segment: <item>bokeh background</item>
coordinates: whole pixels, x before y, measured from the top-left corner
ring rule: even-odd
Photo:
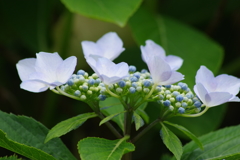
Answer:
[[[60,0],[0,0],[0,110],[18,115],[24,115],[32,117],[43,124],[50,129],[59,122],[66,119],[92,110],[86,104],[66,97],[57,95],[50,91],[34,94],[19,88],[20,82],[16,68],[16,63],[21,59],[35,57],[35,54],[41,51],[50,52],[58,52],[64,59],[72,55],[77,56],[78,60],[76,70],[83,69],[90,73],[93,73],[83,58],[80,41],[87,40],[95,41],[104,34],[110,31],[116,31],[123,41],[126,49],[122,54],[115,62],[125,61],[136,66],[140,70],[147,67],[141,59],[139,45],[134,38],[132,28],[128,24],[122,28],[115,24],[91,18],[69,11]],[[153,14],[167,16],[195,29],[219,44],[224,49],[224,58],[219,62],[221,66],[217,73],[225,73],[240,77],[240,1],[236,0],[196,0],[192,1],[188,0],[146,0],[142,2],[141,7]],[[88,136],[101,137],[111,139],[116,139],[105,126],[98,127],[99,119],[95,118],[89,120],[81,127],[61,137],[61,138],[75,156],[79,157],[76,146],[79,140]],[[162,153],[171,154],[164,146],[159,135],[159,126],[157,126],[146,134],[136,145],[136,150],[133,154],[133,159],[159,159]],[[219,109],[221,113],[215,123],[209,130],[214,130],[228,126],[236,125],[240,124],[240,105],[237,103],[231,103],[227,106],[220,107],[212,111],[213,116]],[[150,115],[152,121],[157,115],[157,107],[148,107],[146,111]],[[13,155],[10,151],[0,148],[0,156]],[[200,131],[194,130],[199,137],[207,131]],[[184,145],[189,140],[182,136],[182,141]],[[198,121],[194,126],[201,126],[201,122]],[[205,49],[198,48],[204,55]],[[198,61],[198,59],[190,59],[193,61]]]

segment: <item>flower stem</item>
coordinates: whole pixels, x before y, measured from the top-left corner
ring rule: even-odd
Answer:
[[[91,107],[101,120],[105,118],[103,114],[101,112],[99,108],[100,108],[98,104],[94,104],[93,102],[87,102],[87,104]],[[116,129],[110,122],[107,122],[105,123],[106,125],[117,138],[121,138],[123,137]]]
[[[179,116],[186,117],[198,117],[204,114],[210,107],[208,107],[206,106],[204,110],[202,112],[195,114],[191,114],[187,115],[189,114],[183,114]]]
[[[109,85],[105,85],[107,91],[110,95],[119,99],[120,97],[112,92],[110,90],[108,86]]]
[[[131,142],[134,143],[135,142],[141,137],[154,126],[163,120],[159,118],[155,120],[145,128],[133,138]]]

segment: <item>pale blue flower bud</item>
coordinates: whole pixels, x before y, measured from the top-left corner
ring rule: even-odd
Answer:
[[[137,88],[138,86],[138,84],[134,82],[132,83],[132,87],[133,87]]]
[[[133,82],[137,82],[138,80],[138,78],[134,76],[132,76],[131,78],[130,76],[130,81]]]
[[[165,85],[166,88],[169,89],[171,88],[171,85]]]
[[[152,86],[150,85],[152,84],[151,81],[147,80],[144,80],[143,85],[146,87]]]
[[[100,84],[101,82],[101,81],[98,77],[95,81],[95,84]]]
[[[82,89],[83,91],[87,91],[88,90],[88,86],[84,85],[83,84]]]
[[[138,80],[140,77],[140,73],[138,72],[134,73],[133,76],[135,76]]]
[[[118,82],[118,85],[123,88],[124,87],[126,86],[126,82],[125,81],[122,81]]]
[[[195,103],[194,101],[194,106],[198,108],[200,108],[202,104],[200,103],[202,102],[197,101]]]
[[[181,108],[178,108],[178,112],[181,114],[185,113],[185,109],[183,107],[179,107]]]
[[[141,72],[142,73],[146,73],[149,72],[145,69],[142,69]]]
[[[178,91],[174,91],[172,94],[174,95],[172,96],[176,96],[175,97],[179,95],[180,93]]]
[[[77,89],[74,93],[75,96],[80,96],[81,92],[78,90]]]
[[[189,105],[185,102],[183,102],[182,104],[182,108],[183,106],[184,108],[188,106]]]
[[[180,89],[187,90],[188,88],[187,84],[180,82],[177,84],[182,88]]]
[[[160,94],[159,96],[158,94],[159,99],[162,100],[164,99],[164,96]]]
[[[171,103],[169,100],[167,100],[163,102],[163,105],[167,107],[169,107]]]
[[[130,93],[135,93],[136,91],[137,90],[133,87],[130,87],[129,90]]]
[[[136,71],[136,67],[132,65],[130,66],[129,67],[129,72],[132,73]]]
[[[89,79],[88,82],[89,85],[94,85],[95,84],[95,80],[93,79]]]
[[[84,76],[85,75],[85,71],[83,70],[79,70],[77,73],[77,75],[83,75]]]
[[[178,95],[176,98],[177,101],[181,102],[183,100],[183,96],[182,95]]]
[[[72,86],[74,83],[73,79],[69,79],[67,83],[69,86]]]
[[[186,97],[190,99],[191,98],[193,98],[193,94],[192,93],[188,93],[187,92]]]
[[[99,100],[104,101],[107,97],[108,96],[104,95],[100,94],[98,97]]]

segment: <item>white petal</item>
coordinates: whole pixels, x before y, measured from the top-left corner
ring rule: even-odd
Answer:
[[[240,102],[240,101],[239,97],[235,96],[228,101],[230,102]]]
[[[238,94],[240,87],[240,79],[233,76],[228,75],[224,74],[220,75],[216,77],[216,81],[218,85],[216,91],[223,92],[228,92],[233,95],[234,95]]]
[[[124,78],[129,76],[129,72],[127,71],[129,71],[129,67],[127,63],[123,62],[116,64],[115,69],[112,71],[116,74],[114,75],[118,75],[120,77]]]
[[[92,56],[85,57],[87,62],[97,75],[101,75],[100,74],[97,69],[96,65],[98,65],[96,63],[97,59],[96,59],[91,55]]]
[[[99,72],[101,74],[108,75],[109,77],[114,75],[115,73],[112,71],[115,69],[115,65],[117,65],[110,60],[106,58],[102,57],[103,58],[98,58],[96,62],[96,68],[97,72]]]
[[[158,84],[163,81],[168,80],[166,79],[170,78],[171,74],[171,69],[169,65],[159,56],[155,56],[151,57],[148,57],[147,61],[146,61],[154,83]]]
[[[62,58],[57,54],[59,53],[49,53],[41,52],[35,55],[37,56],[36,64],[35,68],[37,72],[43,73],[47,78],[45,81],[50,83],[56,81],[57,77],[57,69],[61,64],[63,62]]]
[[[204,66],[201,66],[199,70],[197,72],[195,79],[196,83],[201,83],[205,88],[206,89],[210,92],[213,91],[215,91],[216,87],[217,89],[217,84],[214,77],[213,73],[208,69]]]
[[[177,56],[169,55],[168,57],[167,55],[165,59],[170,66],[172,70],[177,70],[181,67],[183,63],[183,59]]]
[[[100,76],[102,80],[105,84],[110,85],[118,82],[122,80],[124,78],[116,76],[111,77],[104,75],[100,75]]]
[[[34,58],[29,58],[21,60],[20,60],[16,65],[19,76],[22,81],[28,80],[29,79],[29,75],[37,71],[35,71],[35,66],[34,68],[36,61],[36,59]]]
[[[194,87],[194,91],[198,97],[203,103],[204,104],[207,106],[208,106],[207,102],[205,98],[205,96],[209,93],[207,91],[201,83],[197,83]]]
[[[165,51],[162,47],[151,40],[147,40],[146,42],[146,46],[141,46],[140,49],[141,47],[142,57],[143,60],[146,64],[147,59],[151,56],[159,56],[164,59],[166,55],[165,52]]]
[[[109,32],[101,37],[96,43],[101,49],[103,52],[101,56],[102,56],[111,60],[113,60],[119,56],[125,49],[123,47],[123,43],[122,41],[115,32]]]
[[[72,56],[63,61],[61,65],[58,67],[57,72],[57,81],[62,83],[62,84],[66,83],[73,73],[75,69],[77,62],[77,58],[74,56]]]
[[[37,93],[42,92],[48,89],[49,85],[40,81],[30,80],[29,81],[25,81],[20,84],[20,88],[24,89],[28,91]]]
[[[170,77],[165,81],[161,82],[161,85],[169,85],[175,83],[184,79],[184,75],[181,74],[181,73],[174,71],[173,71]]]
[[[89,41],[85,41],[81,42],[82,47],[85,58],[89,56],[90,55],[97,55],[101,56],[102,51],[103,52],[96,43]]]
[[[206,106],[210,107],[217,106],[219,105],[227,102],[231,99],[232,95],[226,92],[213,92],[208,94],[205,96],[206,102],[207,100],[207,104]]]

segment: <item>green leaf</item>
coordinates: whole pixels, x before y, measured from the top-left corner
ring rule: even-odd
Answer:
[[[197,137],[188,130],[182,126],[168,122],[169,121],[165,121],[163,122],[174,127],[180,130],[181,131],[190,138],[194,141],[195,141],[195,142],[203,151],[203,145],[202,144]]]
[[[23,116],[17,116],[12,114],[8,114],[0,111],[0,146],[7,149],[29,158],[33,160],[56,160],[54,159],[63,160],[75,160],[75,158],[61,141],[59,138],[53,139],[48,143],[44,145],[44,140],[48,132],[48,129],[40,123],[31,118]]]
[[[79,115],[75,117],[70,118],[59,123],[52,128],[49,132],[46,138],[44,143],[45,143],[54,138],[59,137],[66,134],[67,133],[73,130],[78,128],[79,127],[86,121],[90,118],[93,118],[98,116],[94,113],[85,113],[80,115]]]
[[[67,8],[71,11],[91,18],[95,18],[101,20],[114,23],[120,26],[124,26],[129,18],[137,9],[140,5],[142,1],[143,0],[130,0],[132,1],[126,0],[117,1],[109,0],[77,0],[79,1],[73,0],[61,0]]]
[[[209,159],[220,160],[224,159],[229,160],[233,160],[240,159],[240,125],[237,126],[229,127],[216,131],[212,132],[201,137],[199,139],[203,144],[204,150],[199,149],[197,145],[193,141],[185,145],[183,149],[183,153],[182,160],[192,160]]]
[[[13,156],[6,157],[8,156],[4,157],[0,157],[0,160],[22,160],[22,159],[17,157],[17,156],[13,155]]]
[[[109,140],[101,138],[91,137],[89,137],[79,141],[78,145],[78,149],[80,156],[82,160],[120,160],[122,156],[126,153],[134,151],[135,149],[134,145],[131,143],[125,141],[130,137],[128,136],[126,136],[121,139],[115,140]]]
[[[102,124],[107,122],[115,117],[120,115],[121,114],[125,112],[126,111],[121,111],[121,112],[110,115],[106,117],[100,121],[99,126],[102,125]]]
[[[134,123],[135,121],[135,126],[136,130],[137,130],[144,125],[144,122],[140,115],[139,115],[135,112],[134,111],[133,117]]]
[[[162,134],[160,134],[164,143],[168,149],[172,152],[177,159],[178,160],[182,159],[181,158],[182,152],[183,152],[182,150],[182,146],[181,142],[176,135],[169,130],[163,123],[161,123],[162,127],[162,128],[160,132]]]
[[[24,156],[33,160],[43,159],[46,160],[57,160],[54,157],[43,151],[36,148],[32,147],[10,140],[2,130],[0,130],[0,146],[7,149]]]
[[[130,26],[132,30],[134,38],[139,45],[145,45],[146,40],[150,39],[159,44],[163,47],[168,55],[175,55],[179,56],[184,59],[184,63],[179,71],[185,75],[186,75],[185,81],[191,89],[195,82],[195,78],[196,72],[200,67],[201,64],[206,66],[215,73],[217,72],[221,65],[223,57],[223,49],[216,43],[210,39],[202,33],[187,25],[170,18],[161,15],[155,16],[152,15],[148,12],[140,8],[129,21]]]
[[[142,116],[140,117],[144,119],[143,120],[147,123],[149,123],[149,117],[145,111],[144,111],[147,106],[148,103],[145,103],[143,104],[139,107],[137,108],[135,112],[140,116]]]
[[[107,116],[122,112],[124,111],[124,108],[121,103],[118,99],[114,97],[110,97],[103,101],[100,101],[100,105],[101,111],[105,116]],[[118,125],[122,130],[123,132],[124,128],[124,114],[121,114],[117,116],[112,118],[113,121],[118,124]]]

